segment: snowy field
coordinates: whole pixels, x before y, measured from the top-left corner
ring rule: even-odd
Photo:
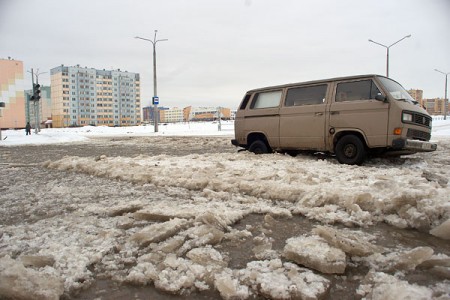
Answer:
[[[215,151],[199,154],[107,155],[48,157],[44,163],[22,163],[0,162],[0,234],[0,298],[27,299],[71,299],[100,279],[108,279],[126,286],[151,286],[166,293],[185,296],[214,290],[222,299],[333,299],[337,296],[347,299],[450,299],[450,127],[450,121],[438,120],[433,123],[432,140],[438,143],[438,151],[391,159],[373,159],[361,166],[340,165],[333,157],[302,155],[295,157],[279,154],[261,155],[225,150],[234,134],[232,123],[224,122],[219,133],[217,123],[163,124],[157,134],[151,126],[109,128],[91,127],[60,129],[42,129],[38,135],[25,136],[24,131],[3,130],[0,150],[7,159],[9,148],[20,151],[21,147],[55,144],[84,144],[87,149],[98,146],[98,138],[131,137],[123,142],[125,147],[138,147],[140,138],[153,138],[156,144],[170,137],[215,137],[204,141]],[[23,180],[27,175],[38,174],[48,179],[35,182]],[[234,261],[239,248],[247,258],[243,265]],[[180,145],[175,138],[171,148],[190,147],[188,138]],[[253,216],[261,216],[260,221],[249,221]],[[107,293],[97,299],[108,299]]]

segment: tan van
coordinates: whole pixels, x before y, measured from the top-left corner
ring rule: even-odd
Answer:
[[[280,152],[295,153],[306,150],[334,153],[340,163],[351,164],[361,164],[369,154],[378,154],[387,153],[399,155],[436,150],[437,145],[429,142],[431,136],[432,118],[407,92],[399,83],[387,77],[376,75],[363,75],[282,85],[251,90],[246,93],[236,114],[235,127],[235,139],[232,140],[232,144],[256,153]]]

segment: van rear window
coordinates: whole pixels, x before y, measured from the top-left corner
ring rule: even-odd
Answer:
[[[282,96],[282,91],[273,91],[269,92],[263,92],[255,94],[255,95],[251,104],[250,108],[252,109],[269,108],[274,107],[278,107],[280,102],[281,94]]]
[[[322,104],[325,102],[325,98],[327,89],[327,85],[321,85],[305,87],[292,88],[288,90],[285,103],[285,106],[296,106],[307,105]]]

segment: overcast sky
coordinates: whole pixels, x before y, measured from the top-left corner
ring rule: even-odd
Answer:
[[[409,34],[413,35],[390,48],[390,77],[400,82],[406,89],[415,88],[424,90],[424,98],[444,97],[445,77],[433,69],[450,72],[450,0],[313,0],[309,1],[291,0],[74,0],[0,0],[0,58],[11,57],[24,62],[25,72],[33,68],[45,73],[62,64],[69,66],[77,65],[101,69],[120,69],[141,74],[141,92],[144,105],[148,105],[153,94],[152,43],[133,38],[139,36],[153,40],[154,30],[158,30],[157,38],[169,40],[157,43],[157,62],[158,92],[161,106],[220,106],[236,108],[247,90],[264,86],[350,75],[373,73],[386,75],[386,49],[367,41],[371,39],[385,45],[390,45]],[[50,74],[40,75],[40,82],[50,85]],[[31,87],[31,77],[27,72],[25,78]]]

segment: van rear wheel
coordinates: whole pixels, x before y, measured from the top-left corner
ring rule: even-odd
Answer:
[[[366,157],[366,150],[364,145],[360,138],[354,135],[346,135],[339,139],[335,147],[336,156],[339,162],[343,164],[354,165],[359,165],[363,163]]]
[[[264,142],[260,140],[256,140],[250,145],[249,150],[249,151],[254,153],[257,154],[265,154],[269,152],[268,147]]]

